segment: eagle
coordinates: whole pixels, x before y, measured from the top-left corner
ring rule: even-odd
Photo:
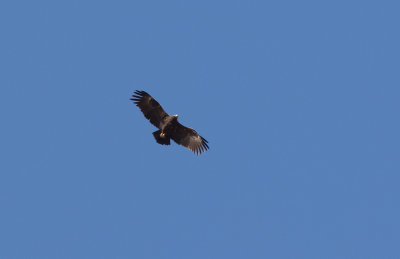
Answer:
[[[172,115],[167,114],[158,102],[150,95],[144,91],[136,90],[132,96],[131,100],[138,106],[145,117],[152,124],[159,129],[152,133],[157,143],[164,145],[170,145],[170,138],[178,144],[190,149],[193,153],[197,155],[209,149],[208,141],[198,134],[194,129],[184,126],[178,122],[178,115]]]

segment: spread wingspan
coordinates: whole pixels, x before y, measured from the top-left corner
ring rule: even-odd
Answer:
[[[161,130],[159,130],[152,133],[158,144],[166,145],[170,145],[170,139],[174,140],[177,143],[189,149],[196,154],[200,154],[209,149],[208,141],[199,135],[194,129],[184,126],[177,121],[177,115],[170,116],[166,113],[158,102],[154,98],[144,91],[138,91],[137,89],[131,99],[140,109],[146,118],[155,126]]]
[[[131,100],[138,106],[146,118],[155,126],[159,128],[160,128],[160,123],[164,117],[168,116],[168,115],[157,101],[145,91],[140,91],[136,90],[132,96]]]

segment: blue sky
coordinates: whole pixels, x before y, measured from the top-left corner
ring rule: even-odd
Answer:
[[[400,69],[399,4],[393,1],[156,1],[3,1],[0,5],[0,99],[1,127],[0,166],[0,258],[300,258],[396,258],[400,256],[399,123]],[[155,129],[128,99],[135,89],[145,90],[155,97],[169,114],[179,114],[180,123],[194,128],[209,141],[211,150],[198,157],[177,144],[167,147],[156,144],[151,134]]]

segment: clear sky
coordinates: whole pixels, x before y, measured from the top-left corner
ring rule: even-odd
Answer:
[[[1,1],[0,6],[0,122],[0,258],[86,258],[211,259],[230,258],[400,258],[400,143],[399,132],[400,62],[399,3],[395,1],[145,1]],[[194,128],[210,142],[210,150],[199,157],[174,143],[169,147],[158,145],[151,134],[155,129],[129,100],[135,89],[145,90],[156,98],[169,114],[179,114],[180,123]]]

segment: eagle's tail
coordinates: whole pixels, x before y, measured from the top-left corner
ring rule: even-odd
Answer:
[[[156,131],[152,133],[157,142],[158,143],[164,145],[170,145],[170,137],[165,135],[161,135],[161,130],[157,130],[159,131]]]

